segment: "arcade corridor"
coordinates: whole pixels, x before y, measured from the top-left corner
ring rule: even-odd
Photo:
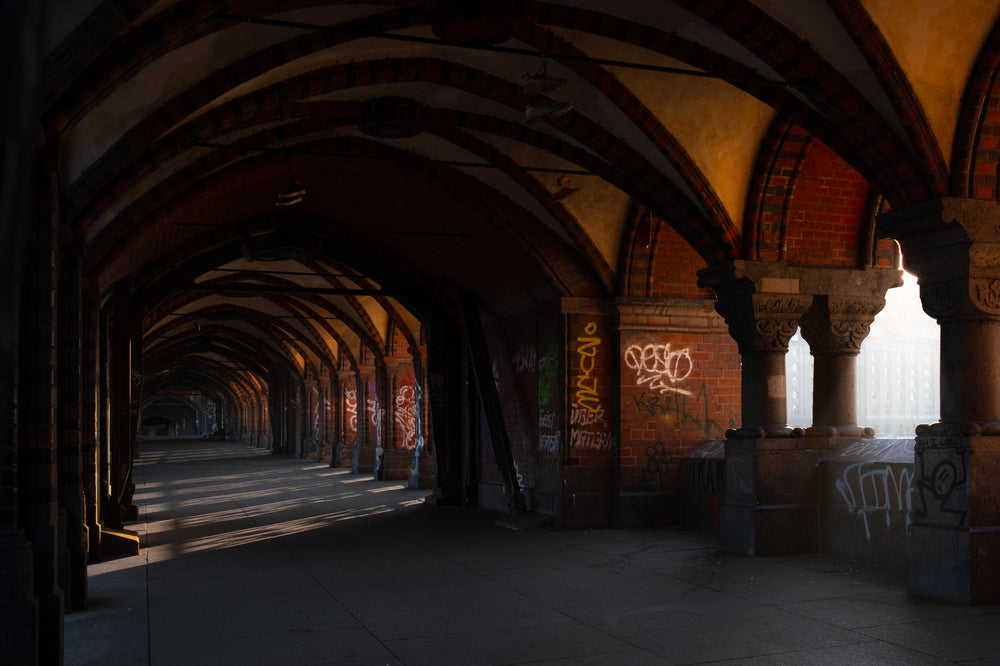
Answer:
[[[140,444],[136,500],[144,519],[131,525],[144,539],[140,555],[91,565],[91,609],[67,615],[66,666],[159,666],[381,664],[627,664],[631,666],[668,664],[889,664],[995,663],[1000,657],[1000,609],[952,606],[914,599],[905,593],[905,577],[897,571],[820,556],[752,558],[721,553],[714,538],[676,530],[517,531],[495,524],[497,513],[466,507],[433,508],[422,503],[423,492],[305,461],[271,456],[242,444],[179,440],[154,440]]]
[[[142,438],[187,435],[247,449],[255,465],[295,466],[346,484],[392,482],[424,502],[394,528],[421,544],[417,524],[462,555],[463,542],[445,533],[452,517],[490,512],[558,531],[493,537],[513,563],[544,543],[570,549],[591,530],[686,528],[735,557],[784,558],[821,554],[903,571],[909,595],[959,606],[1000,605],[1000,0],[9,0],[0,11],[0,324],[0,428],[0,642],[3,658],[25,666],[63,662],[67,617],[92,610],[91,567],[115,567],[113,556],[161,557],[169,546],[141,547],[129,526],[158,524],[138,474]],[[921,308],[941,330],[927,363],[888,343],[895,381],[858,375],[856,358],[904,269],[918,278]],[[788,342],[798,331],[813,359],[812,380],[793,379],[795,392],[812,392],[811,413],[788,425]],[[908,432],[878,432],[893,416],[859,419],[858,400],[876,397],[927,419]],[[187,529],[229,530],[244,519],[223,509]],[[237,549],[267,558],[266,532],[248,531]],[[565,609],[563,590],[535,600],[543,617]]]

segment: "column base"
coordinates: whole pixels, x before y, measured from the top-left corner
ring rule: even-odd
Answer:
[[[40,621],[39,601],[34,597],[32,550],[30,542],[19,534],[14,533],[0,535],[0,574],[9,597],[0,599],[0,643],[3,647],[3,658],[13,663],[34,664],[39,663]]]
[[[913,508],[916,520],[910,527],[909,554],[909,589],[914,594],[958,604],[1000,604],[1000,572],[996,565],[1000,558],[1000,487],[996,483],[1000,470],[1000,438],[994,429],[979,425],[940,423],[919,427],[915,450],[915,470]]]
[[[748,555],[779,555],[813,553],[819,551],[819,451],[807,448],[808,444],[803,438],[782,437],[767,439],[727,439],[725,446],[725,468],[726,488],[724,504],[720,516],[720,539],[723,550]]]

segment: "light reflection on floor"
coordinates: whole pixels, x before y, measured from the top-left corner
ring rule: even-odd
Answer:
[[[228,549],[333,526],[337,524],[409,509],[422,505],[429,491],[409,489],[404,481],[375,481],[370,474],[358,475],[317,462],[305,464],[300,459],[272,456],[268,451],[230,442],[206,442],[194,440],[142,440],[134,470],[136,486],[135,501],[140,510],[140,520],[125,527],[139,533],[145,550],[158,562],[182,554]]]

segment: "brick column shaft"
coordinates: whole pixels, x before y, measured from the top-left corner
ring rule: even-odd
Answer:
[[[84,483],[82,410],[83,380],[83,351],[82,347],[83,325],[83,248],[82,238],[71,240],[60,263],[58,304],[58,429],[59,499],[66,512],[66,538],[64,564],[60,572],[60,584],[67,595],[67,602],[70,608],[82,608],[86,606],[87,584],[87,533]]]

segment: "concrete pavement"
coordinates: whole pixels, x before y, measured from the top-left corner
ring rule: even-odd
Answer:
[[[495,525],[497,514],[469,508],[428,506],[422,502],[428,491],[406,490],[400,482],[379,482],[309,461],[279,457],[232,442],[153,440],[141,443],[135,474],[140,521],[128,526],[140,534],[142,549],[138,556],[89,565],[90,608],[65,616],[66,666],[111,665],[536,664],[1000,664],[1000,607],[952,607],[910,597],[903,573],[817,556],[751,558],[721,553],[712,537],[671,530],[516,531]]]

